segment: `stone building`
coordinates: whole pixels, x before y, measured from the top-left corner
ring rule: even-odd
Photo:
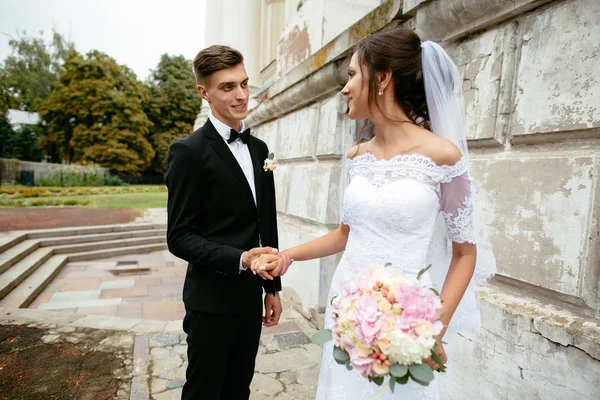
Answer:
[[[353,45],[366,35],[398,24],[416,30],[423,40],[435,40],[447,50],[463,74],[472,173],[478,183],[476,197],[488,225],[500,273],[482,292],[483,333],[480,337],[459,336],[454,342],[447,399],[600,399],[600,81],[600,0],[361,0],[228,0],[207,2],[207,44],[228,44],[243,51],[254,94],[248,124],[270,147],[279,162],[276,177],[281,249],[324,235],[339,224],[344,184],[343,160],[348,149],[356,142],[361,123],[346,118],[346,101],[339,93],[347,78],[346,71]],[[283,279],[285,295],[307,316],[319,320],[338,256],[295,264]]]

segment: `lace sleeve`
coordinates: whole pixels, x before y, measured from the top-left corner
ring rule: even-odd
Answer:
[[[440,207],[446,223],[449,238],[452,242],[476,244],[473,211],[473,203],[471,179],[467,169],[462,174],[454,177],[448,182],[440,184]]]

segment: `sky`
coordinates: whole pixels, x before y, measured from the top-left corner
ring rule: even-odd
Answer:
[[[191,60],[204,47],[205,27],[205,0],[70,0],[0,0],[0,64],[12,52],[7,42],[25,29],[28,37],[43,30],[45,37],[50,38],[53,28],[75,44],[76,49],[84,54],[90,50],[97,49],[116,59],[119,64],[125,64],[133,70],[140,80],[144,80],[156,66],[162,54],[182,55]]]

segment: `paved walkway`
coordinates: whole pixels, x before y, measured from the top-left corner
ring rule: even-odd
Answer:
[[[104,333],[93,336],[99,338],[97,348],[103,351],[113,351],[125,360],[126,368],[115,371],[117,377],[132,376],[131,385],[124,384],[116,397],[120,400],[153,400],[180,399],[187,364],[185,336],[182,330],[184,311],[181,294],[187,264],[166,251],[85,262],[69,263],[27,309],[0,308],[0,324],[25,324],[48,330],[44,340],[50,343],[70,342],[77,343],[84,337],[89,337],[90,328]],[[251,400],[314,400],[321,357],[321,348],[311,343],[310,338],[316,329],[301,315],[286,304],[284,292],[284,312],[278,326],[263,329],[252,387]],[[166,224],[166,209],[149,209],[135,222]]]
[[[37,327],[48,331],[43,340],[49,343],[71,342],[78,343],[87,338],[86,346],[102,351],[112,352],[123,358],[125,367],[114,371],[114,375],[122,379],[132,375],[131,385],[124,384],[119,391],[117,400],[155,400],[180,399],[187,364],[185,335],[181,330],[181,321],[146,321],[139,319],[89,315],[85,316],[73,312],[26,309],[0,308],[0,324],[24,324]],[[284,305],[285,310],[279,325],[275,327],[263,329],[253,382],[251,400],[303,400],[314,399],[322,348],[311,343],[309,338],[316,330],[298,313]],[[96,334],[90,335],[90,328],[95,330]],[[97,340],[96,346],[89,341]]]

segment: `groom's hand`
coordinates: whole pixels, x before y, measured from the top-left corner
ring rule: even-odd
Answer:
[[[282,308],[280,299],[279,295],[276,291],[275,293],[267,293],[264,300],[265,308],[265,315],[263,318],[263,326],[269,327],[277,325],[279,321],[280,317],[282,313]]]
[[[293,260],[289,255],[280,253],[275,255],[271,254],[266,255],[262,255],[253,261],[252,268],[253,272],[259,273],[260,275],[264,277],[263,273],[267,272],[269,276],[265,279],[273,279],[273,277],[277,277],[282,276],[286,272]]]
[[[245,269],[250,268],[253,273],[258,275],[265,279],[273,280],[273,277],[269,275],[267,271],[263,269],[263,270],[260,269],[259,260],[259,256],[262,262],[269,263],[278,258],[278,250],[270,247],[262,247],[260,248],[254,248],[242,254],[242,265]]]

